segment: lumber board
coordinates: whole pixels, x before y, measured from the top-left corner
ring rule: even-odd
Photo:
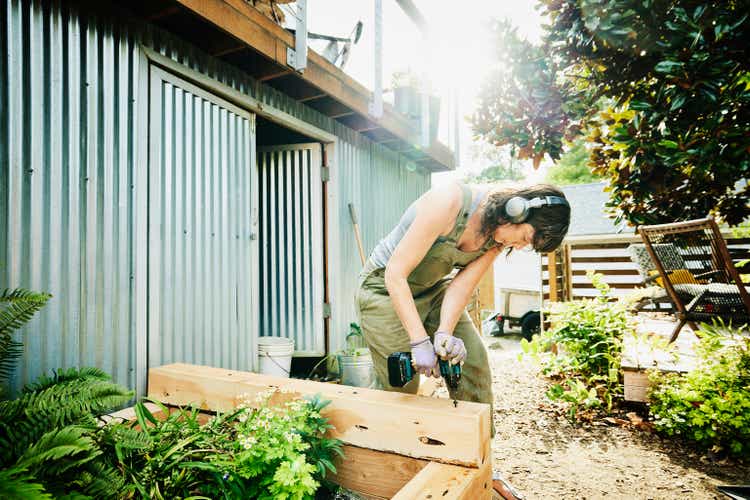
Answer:
[[[335,462],[336,474],[329,474],[327,478],[339,485],[360,495],[375,498],[392,498],[426,466],[431,462],[425,460],[374,450],[346,445],[343,448],[344,458],[338,458]]]
[[[299,396],[317,395],[332,402],[323,412],[335,429],[331,431],[331,436],[340,439],[346,444],[418,458],[472,467],[480,467],[492,459],[489,451],[490,433],[490,418],[489,405],[479,403],[461,402],[455,407],[450,399],[426,398],[414,395],[286,378],[180,363],[150,369],[148,394],[151,398],[173,405],[193,405],[206,410],[225,411],[235,408],[244,398],[251,405],[256,404],[255,396],[272,388],[294,393]]]
[[[479,469],[469,468],[434,462],[430,462],[408,483],[394,496],[392,500],[425,500],[429,499],[454,500],[475,500],[492,498],[492,471],[490,465],[488,464]]]
[[[650,385],[649,379],[645,371],[627,370],[623,370],[624,400],[634,402],[648,402],[648,392]]]

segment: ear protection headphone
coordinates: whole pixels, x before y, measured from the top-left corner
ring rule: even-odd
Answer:
[[[504,209],[506,217],[511,223],[518,224],[525,222],[529,216],[531,208],[538,208],[545,205],[560,205],[569,206],[568,201],[564,198],[556,196],[552,196],[538,197],[531,199],[516,196],[509,199],[505,204]]]

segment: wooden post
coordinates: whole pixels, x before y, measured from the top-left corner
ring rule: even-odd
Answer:
[[[547,253],[547,258],[548,281],[549,285],[549,298],[550,302],[555,302],[558,300],[557,279],[557,274],[556,251]]]
[[[572,272],[572,248],[570,244],[565,244],[562,248],[563,283],[563,301],[568,301],[572,300],[573,295]]]

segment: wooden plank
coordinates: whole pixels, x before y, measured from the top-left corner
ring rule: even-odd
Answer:
[[[640,276],[637,270],[633,269],[597,269],[596,272],[603,275],[608,276]],[[573,276],[585,276],[588,271],[586,270],[573,270],[572,273]]]
[[[619,256],[609,256],[605,257],[572,257],[572,263],[632,263],[632,261],[629,257]]]
[[[335,465],[337,470],[336,474],[329,474],[327,479],[359,494],[377,498],[392,498],[426,466],[431,462],[425,460],[353,446],[345,445],[343,449],[345,457],[336,460]]]
[[[547,264],[548,274],[550,278],[549,281],[549,295],[550,301],[554,302],[558,301],[557,282],[557,276],[556,253],[554,252],[548,253]]]
[[[648,396],[647,396],[650,384],[647,375],[645,371],[629,370],[623,370],[624,378],[624,400],[634,402],[648,402]]]
[[[569,301],[572,300],[572,290],[574,285],[572,281],[572,260],[571,256],[572,252],[570,245],[566,244],[562,246],[563,276],[563,300]]]
[[[492,498],[492,471],[489,465],[479,469],[468,468],[434,462],[430,462],[407,484],[394,496],[392,500],[424,500],[431,499],[435,500],[460,499],[471,500],[488,499]]]
[[[167,404],[180,405],[192,404],[204,409],[224,411],[234,408],[244,399],[253,403],[255,396],[272,388],[278,388],[305,396],[319,395],[332,402],[323,413],[335,427],[332,435],[347,444],[414,457],[467,466],[478,467],[491,460],[489,450],[490,434],[489,405],[460,401],[455,408],[451,399],[427,398],[413,395],[278,377],[186,364],[173,364],[150,369],[148,395]]]

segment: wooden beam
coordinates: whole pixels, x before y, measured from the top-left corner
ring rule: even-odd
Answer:
[[[343,112],[335,114],[329,115],[330,118],[335,119],[341,118],[343,117],[350,116],[356,114],[352,111],[347,111],[349,112]]]
[[[271,388],[278,388],[294,392],[301,396],[317,395],[332,402],[323,413],[335,427],[331,434],[346,444],[418,458],[474,467],[480,467],[491,461],[490,446],[490,414],[488,405],[461,401],[455,408],[451,400],[417,396],[348,386],[285,378],[186,364],[174,364],[149,369],[148,395],[153,398],[172,405],[194,405],[203,409],[227,411],[235,407],[244,399],[253,400],[254,396]]]
[[[221,57],[230,54],[242,51],[248,49],[247,45],[244,44],[240,45],[232,45],[212,52],[213,57]]]
[[[173,15],[178,13],[181,9],[177,6],[173,6],[162,10],[145,16],[144,21],[150,22],[157,21],[166,17],[169,17]]]
[[[294,48],[294,36],[278,25],[243,0],[175,0],[181,5],[252,47],[286,68],[287,48]],[[308,50],[308,66],[300,76],[362,115],[367,116],[372,93],[341,70],[313,50]],[[385,106],[383,117],[377,120],[379,124],[401,138],[413,143],[418,140],[418,132],[405,117],[398,114],[389,106]]]
[[[476,500],[492,498],[492,470],[489,465],[479,469],[468,468],[434,462],[430,462],[408,483],[394,496],[391,500],[425,500],[429,499],[438,500]]]
[[[336,474],[329,474],[327,478],[335,483],[359,494],[379,498],[392,498],[426,466],[430,463],[429,461],[358,447],[345,445],[343,451],[345,456],[336,460],[335,465],[337,470]]]
[[[318,93],[305,97],[304,97],[297,99],[300,102],[307,102],[323,98],[328,96],[327,94],[323,93]]]
[[[261,82],[269,81],[274,79],[292,74],[293,72],[290,70],[284,69],[286,70],[281,70],[277,71],[264,75],[256,76],[255,79]]]
[[[547,253],[547,264],[549,280],[549,293],[550,301],[554,302],[558,302],[557,281],[557,263],[556,252],[555,251]]]

